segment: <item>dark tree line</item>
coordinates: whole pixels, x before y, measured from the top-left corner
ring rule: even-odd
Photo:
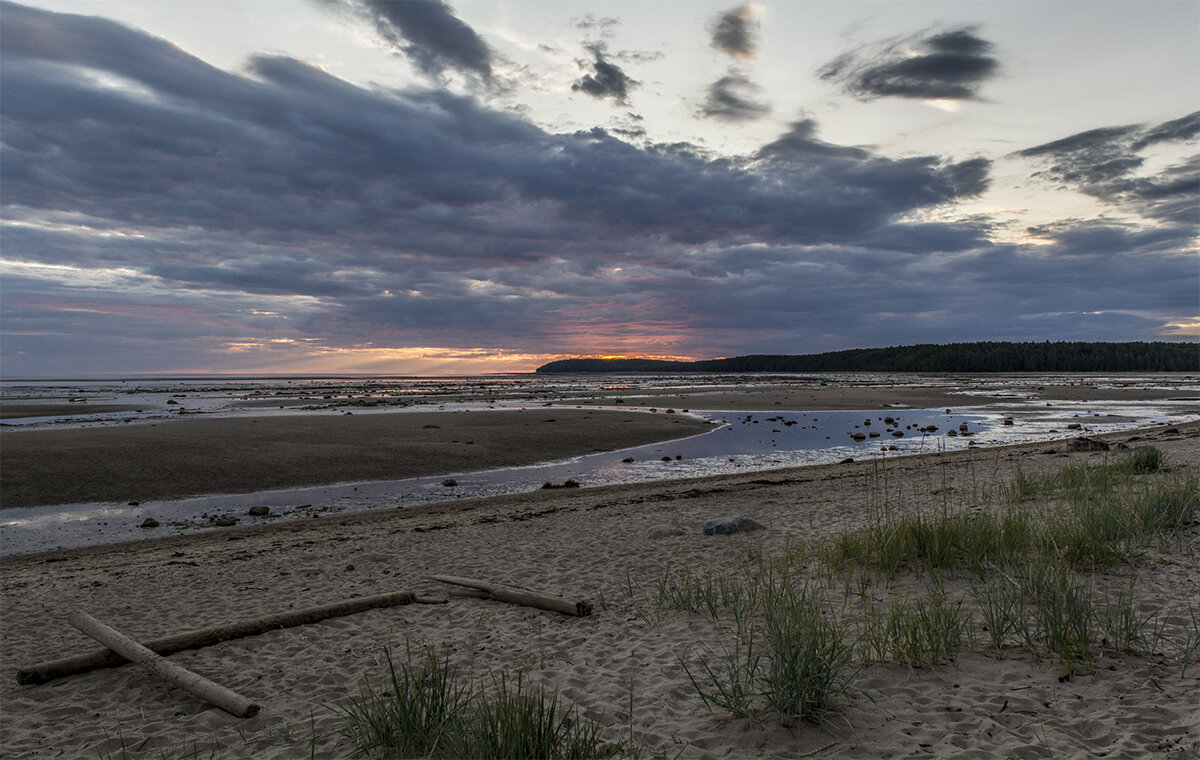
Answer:
[[[991,372],[1200,372],[1200,342],[1048,342],[980,342],[939,345],[927,344],[869,349],[856,349],[808,355],[752,355],[688,362],[641,359],[570,359],[551,362],[538,368],[537,373],[714,372],[719,373],[764,372],[794,373],[801,372]]]

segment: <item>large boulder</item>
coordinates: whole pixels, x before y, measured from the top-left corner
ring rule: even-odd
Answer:
[[[704,524],[704,535],[726,535],[738,532],[747,532],[767,529],[765,526],[750,518],[739,515],[731,515],[707,520]]]

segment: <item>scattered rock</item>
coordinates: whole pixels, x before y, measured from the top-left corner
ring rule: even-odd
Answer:
[[[849,457],[845,458],[838,463],[842,464],[845,464],[852,463],[855,461],[853,457]]]
[[[679,536],[684,534],[683,530],[674,526],[664,524],[660,524],[650,528],[648,532],[648,538],[652,540],[656,540],[669,537]]]
[[[896,430],[891,433],[895,437],[903,437],[904,433],[904,432],[900,430]]]
[[[237,518],[230,516],[223,516],[213,519],[213,525],[220,527],[230,527],[236,525],[238,522]]]
[[[623,459],[622,458],[622,462],[627,463],[632,463],[635,461],[634,457],[627,457]]]
[[[258,517],[267,516],[270,512],[270,508],[267,506],[256,506],[249,508],[248,515]]]
[[[141,502],[137,501],[130,501],[126,504],[129,506],[139,506]]]
[[[1180,430],[1176,427],[1170,427],[1162,431],[1162,434],[1166,435],[1171,434],[1179,434]]]
[[[1005,417],[1002,421],[1002,425],[1007,426],[1011,426],[1015,425],[1013,417]]]
[[[159,527],[160,523],[156,519],[148,517],[141,523],[139,527],[146,529],[150,529]]]
[[[457,481],[454,479],[447,479],[442,481],[441,485],[447,487],[454,487],[458,485]]]
[[[880,437],[880,433],[876,431],[872,431],[867,435],[871,438],[876,438]]]
[[[1068,451],[1075,452],[1102,451],[1108,451],[1110,448],[1109,444],[1100,440],[1082,437],[1068,441],[1067,446]]]
[[[726,535],[738,532],[747,532],[767,529],[765,526],[750,518],[739,515],[731,515],[722,517],[710,519],[703,524],[704,535]]]
[[[663,456],[662,458],[661,456],[661,461],[668,462],[672,461],[670,456]]]
[[[440,429],[440,426],[435,424],[427,424],[423,426],[423,429]]]
[[[861,433],[852,433],[851,436],[853,440],[858,441],[862,441],[866,440],[867,436]]]
[[[1065,427],[1069,430],[1078,430],[1082,427],[1080,423],[1070,423]]]
[[[955,437],[958,435],[958,431],[954,429],[950,429],[946,431],[945,435],[949,437]]]
[[[177,405],[180,403],[174,399],[168,399],[166,403],[169,405]]]

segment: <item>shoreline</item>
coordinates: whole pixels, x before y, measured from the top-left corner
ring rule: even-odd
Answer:
[[[870,665],[859,678],[866,696],[847,696],[842,705],[854,732],[801,723],[789,728],[710,713],[690,686],[679,657],[715,644],[709,624],[700,615],[679,613],[657,622],[645,620],[638,599],[666,574],[735,576],[750,556],[775,557],[860,527],[883,505],[901,515],[939,509],[948,497],[965,509],[1019,472],[1036,473],[1079,462],[1101,463],[1121,453],[1066,453],[1062,444],[1033,443],[723,476],[493,497],[407,510],[387,509],[92,549],[0,558],[3,657],[0,661],[0,727],[9,757],[38,758],[49,755],[150,757],[216,753],[225,759],[286,760],[315,750],[319,756],[349,757],[333,705],[343,705],[366,678],[379,679],[389,641],[401,659],[431,646],[478,678],[501,669],[523,672],[603,724],[608,739],[632,736],[646,757],[693,759],[752,755],[780,760],[819,750],[824,757],[953,755],[981,760],[1024,755],[1081,758],[1102,754],[1175,758],[1200,748],[1200,734],[1187,715],[1200,694],[1194,670],[1185,677],[1175,661],[1150,655],[1108,654],[1094,673],[1063,681],[1058,667],[1013,650],[997,658],[974,646],[934,669]],[[263,712],[248,721],[234,718],[129,666],[84,673],[37,686],[17,686],[17,668],[94,649],[95,644],[66,624],[66,613],[79,608],[141,640],[313,605],[404,589],[449,599],[445,605],[412,605],[366,612],[175,654],[169,658],[263,704]],[[1142,595],[1186,616],[1181,606],[1200,578],[1195,551],[1159,556],[1165,547],[1131,569],[1106,570],[1094,576],[1104,593],[1118,593],[1136,575]],[[595,615],[578,619],[465,595],[428,579],[435,573],[480,578],[593,602]],[[1103,436],[1161,448],[1177,475],[1200,476],[1200,421],[1166,434],[1164,427]],[[768,526],[764,532],[703,536],[702,522],[726,514],[745,514]],[[682,535],[651,541],[646,531],[659,524],[678,527]]]
[[[847,462],[816,464],[706,476],[581,487],[577,489],[539,489],[527,492],[449,499],[400,507],[385,506],[303,517],[292,517],[285,521],[232,526],[216,531],[148,537],[127,541],[0,556],[0,571],[7,565],[24,562],[56,562],[76,556],[127,552],[145,546],[181,548],[194,543],[239,541],[251,537],[263,537],[279,531],[293,532],[320,531],[332,524],[343,527],[446,518],[480,512],[488,516],[504,515],[530,504],[550,503],[549,513],[567,511],[560,503],[588,503],[587,510],[613,500],[631,499],[640,502],[655,502],[771,486],[784,486],[820,482],[837,482],[864,477],[864,473],[892,465],[909,470],[938,464],[960,466],[989,461],[1010,463],[1023,461],[1044,467],[1055,464],[1054,460],[1081,461],[1120,455],[1122,451],[1102,452],[1069,452],[1062,441],[1037,441],[965,448],[953,451],[894,454]],[[1162,439],[1180,437],[1200,440],[1200,420],[1185,423],[1153,426],[1086,436],[1112,444],[1153,445]],[[540,511],[517,512],[527,519]]]

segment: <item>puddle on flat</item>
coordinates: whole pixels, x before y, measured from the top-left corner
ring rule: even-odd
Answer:
[[[1095,411],[1100,404],[1078,405],[1060,405],[1051,410],[1033,406],[1017,414],[1016,425],[1002,425],[1003,415],[977,409],[955,411],[904,409],[810,412],[692,412],[721,424],[717,429],[696,436],[539,465],[387,481],[352,483],[262,492],[146,502],[135,506],[99,503],[4,509],[0,514],[0,553],[8,555],[119,542],[212,529],[217,518],[235,518],[240,525],[370,508],[405,507],[464,498],[530,492],[547,483],[558,485],[572,479],[583,487],[718,475],[876,457],[965,448],[972,443],[986,445],[1073,437],[1081,432],[1099,433],[1162,422],[1178,422],[1192,417],[1151,403],[1105,404],[1103,416]],[[269,507],[268,516],[248,516],[250,507]],[[972,436],[946,436],[965,423]],[[147,516],[160,522],[154,530],[139,527]],[[1066,430],[1068,423],[1082,426],[1077,430]]]

